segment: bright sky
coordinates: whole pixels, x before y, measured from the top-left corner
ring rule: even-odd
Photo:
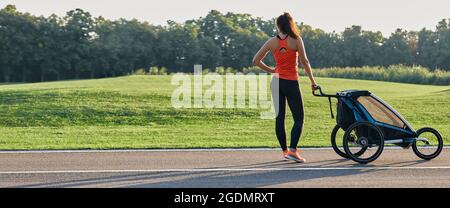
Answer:
[[[134,18],[154,24],[165,24],[167,20],[173,20],[179,22],[204,16],[213,9],[223,12],[249,13],[267,19],[275,17],[285,11],[290,11],[298,22],[302,22],[327,31],[342,31],[346,27],[353,25],[360,25],[367,30],[380,31],[387,36],[397,28],[401,28],[409,30],[419,30],[424,27],[434,29],[438,21],[444,18],[450,18],[450,0],[287,0],[283,1],[277,0],[0,0],[1,9],[8,4],[14,4],[21,12],[29,12],[35,15],[42,15],[47,16],[51,14],[64,15],[66,11],[77,8],[85,9],[95,16],[102,16],[112,19],[117,19],[121,17],[128,19]]]

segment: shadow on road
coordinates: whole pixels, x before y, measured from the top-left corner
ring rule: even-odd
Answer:
[[[95,187],[119,187],[142,188],[150,187],[171,188],[183,187],[188,188],[214,187],[218,188],[251,187],[256,187],[275,186],[293,182],[299,182],[317,179],[332,178],[338,181],[340,176],[345,176],[363,174],[371,172],[380,171],[373,169],[355,169],[333,170],[300,170],[297,168],[308,167],[321,168],[332,167],[349,160],[341,159],[321,161],[317,165],[313,162],[305,164],[299,164],[288,161],[274,161],[245,165],[228,166],[208,168],[209,169],[245,169],[282,168],[282,170],[241,170],[228,171],[220,170],[216,171],[172,172],[125,173],[55,173],[53,177],[62,180],[48,183],[29,184],[17,187],[80,187],[84,186]],[[348,167],[372,167],[372,165],[365,165],[355,164]],[[416,161],[402,162],[405,165],[411,165],[420,162]],[[64,180],[64,178],[71,178],[71,180]]]

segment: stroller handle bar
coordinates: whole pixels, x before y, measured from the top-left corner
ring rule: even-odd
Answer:
[[[313,90],[312,93],[314,96],[319,97],[327,97],[329,102],[329,106],[331,115],[331,118],[334,119],[334,116],[332,108],[331,100],[332,96],[333,98],[337,98],[341,96],[328,94],[323,93],[322,89],[318,84],[316,88],[316,89]],[[317,90],[319,90],[319,94],[316,93]]]
[[[322,89],[318,84],[316,88],[316,89],[312,91],[312,94],[317,97],[326,97],[331,98],[329,97],[334,97],[336,98],[340,96],[329,94],[327,94],[323,93]],[[317,90],[319,90],[319,95],[317,92],[316,94]]]

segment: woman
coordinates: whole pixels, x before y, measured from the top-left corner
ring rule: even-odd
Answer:
[[[272,82],[272,94],[275,106],[276,116],[276,135],[283,151],[283,155],[285,159],[290,159],[300,163],[307,162],[304,158],[300,156],[297,146],[301,135],[304,121],[304,113],[302,96],[299,88],[298,77],[298,59],[309,78],[311,82],[312,91],[317,89],[317,84],[312,74],[310,65],[305,52],[303,41],[292,17],[289,13],[285,12],[284,14],[279,16],[276,21],[278,35],[269,39],[256,54],[253,59],[254,64],[269,73],[275,73]],[[294,122],[291,132],[291,138],[289,150],[286,143],[285,120],[286,98],[292,114]],[[270,50],[273,55],[276,63],[275,70],[268,66],[262,61]]]

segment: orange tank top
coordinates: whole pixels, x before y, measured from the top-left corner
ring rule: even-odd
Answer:
[[[281,39],[277,34],[279,45],[274,54],[273,53],[276,64],[275,70],[276,76],[282,79],[291,80],[298,80],[298,52],[293,50],[289,48],[287,44],[287,40],[288,36],[287,36],[283,39]]]

